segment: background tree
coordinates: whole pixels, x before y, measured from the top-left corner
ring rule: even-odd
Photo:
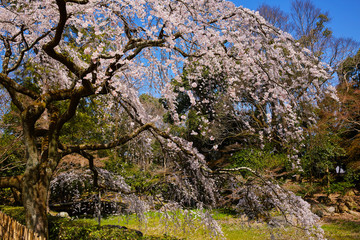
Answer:
[[[21,129],[19,123],[19,117],[15,110],[13,105],[10,104],[10,96],[1,88],[0,103],[0,145],[0,177],[7,176],[11,176],[15,174],[19,174],[23,173],[25,163],[23,157],[25,153],[23,148],[21,139],[22,135]],[[6,189],[0,189],[0,196],[1,202],[11,202],[13,201],[17,204],[21,204],[21,197],[18,191],[14,188],[8,188]]]
[[[308,0],[294,0],[291,4],[289,23],[291,31],[299,44],[306,48],[320,60],[325,62],[332,68],[328,71],[334,78],[339,77],[340,85],[345,86],[343,83],[350,82],[345,80],[347,72],[351,75],[353,71],[345,68],[346,64],[355,60],[352,57],[360,44],[349,38],[336,38],[328,26],[329,21],[331,20],[329,14],[321,9],[316,7],[312,1]],[[302,166],[305,171],[301,174],[306,178],[312,179],[317,176],[315,181],[319,181],[326,175],[327,181],[323,181],[323,187],[329,187],[330,179],[330,175],[336,176],[335,168],[341,166],[345,169],[344,156],[344,152],[349,150],[341,142],[341,117],[337,114],[343,111],[340,109],[347,109],[346,104],[339,106],[330,96],[318,102],[321,106],[321,110],[311,109],[317,114],[313,117],[319,122],[315,128],[303,123],[304,130],[308,132],[307,137],[302,148],[300,148],[300,154],[302,162]],[[283,20],[288,18],[288,15],[277,8],[266,5],[262,5],[258,10],[269,21],[278,21],[278,26],[285,30],[290,28],[284,26]],[[343,90],[337,92],[340,99],[346,99]],[[349,64],[350,68],[356,65]],[[321,163],[317,159],[322,159]],[[336,84],[335,80],[332,84]],[[343,87],[337,89],[344,89]],[[332,96],[336,99],[338,97]]]
[[[279,7],[271,6],[264,4],[257,9],[262,16],[268,21],[283,30],[292,33],[295,38],[303,47],[307,48],[322,61],[330,65],[332,69],[331,74],[335,74],[339,64],[349,56],[351,56],[356,53],[359,43],[350,38],[338,38],[334,36],[332,30],[327,26],[331,19],[328,12],[325,12],[321,9],[316,7],[311,0],[295,0],[291,2],[290,14],[283,12]]]
[[[170,134],[157,123],[158,118],[151,118],[144,109],[139,98],[139,88],[153,86],[159,89],[166,100],[175,124],[180,125],[185,122],[176,112],[176,94],[168,80],[173,78],[180,83],[183,68],[191,68],[191,73],[188,77],[192,90],[187,92],[191,105],[200,105],[199,98],[195,98],[193,92],[197,88],[196,80],[202,76],[204,67],[209,69],[208,75],[211,79],[224,71],[229,105],[225,105],[223,109],[240,109],[229,113],[239,118],[248,131],[261,136],[266,129],[277,129],[285,143],[301,137],[299,113],[302,104],[322,95],[316,91],[329,76],[318,60],[298,46],[289,34],[277,30],[258,15],[247,9],[237,8],[230,2],[213,0],[209,1],[112,1],[59,0],[53,1],[28,1],[0,2],[0,49],[2,65],[0,76],[0,83],[6,90],[19,116],[25,151],[26,169],[22,175],[0,178],[0,187],[13,187],[21,190],[26,214],[26,226],[44,236],[48,235],[46,210],[50,181],[60,161],[64,156],[75,153],[80,154],[92,161],[91,151],[111,149],[127,143],[147,130],[165,148],[171,159],[177,161],[177,168],[173,175],[174,183],[180,187],[173,187],[174,194],[188,201],[214,203],[216,199],[216,185],[203,157],[188,141]],[[126,113],[131,121],[127,122],[127,131],[119,135],[107,134],[110,126],[102,124],[101,117],[109,113],[113,106],[121,107],[120,111]],[[65,125],[77,117],[81,121],[89,119],[97,124],[96,132],[101,132],[105,138],[90,134],[92,129],[82,128],[89,132],[88,136],[69,135]],[[273,105],[271,115],[263,116],[268,125],[262,130],[253,128],[249,109],[254,109],[257,104],[263,104],[263,112]],[[305,219],[310,210],[299,211],[290,204],[285,204],[286,209],[299,218],[301,226],[314,223],[316,219]],[[282,118],[274,127],[269,119],[279,114]],[[296,197],[299,209],[308,206]],[[242,102],[243,98],[254,99],[256,103]],[[95,106],[103,109],[94,111]],[[107,104],[101,105],[102,98]],[[282,193],[284,199],[289,195]],[[191,65],[196,59],[197,65]]]
[[[280,7],[276,6],[271,6],[267,4],[263,3],[257,9],[258,12],[259,10],[259,14],[265,18],[269,23],[282,30],[287,32],[291,32],[293,28],[292,24],[290,22],[289,15],[280,9]]]
[[[347,157],[344,165],[346,165],[348,170],[357,172],[357,176],[359,176],[359,158],[360,150],[359,146],[360,136],[359,132],[360,130],[360,110],[359,106],[360,102],[360,91],[359,87],[360,77],[360,51],[353,57],[349,57],[342,62],[338,70],[338,72],[340,83],[338,87],[339,97],[341,101],[341,105],[336,113],[339,121],[339,131],[342,139],[341,142],[342,146],[346,149]]]

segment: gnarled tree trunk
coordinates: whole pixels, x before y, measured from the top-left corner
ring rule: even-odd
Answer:
[[[32,114],[31,110],[21,116],[22,117],[25,148],[26,148],[27,160],[26,169],[22,179],[22,187],[21,191],[26,215],[26,226],[39,234],[40,236],[48,238],[48,223],[47,216],[48,194],[50,186],[50,182],[53,172],[57,165],[60,159],[58,149],[58,132],[55,127],[56,123],[54,116],[58,114],[54,111],[55,114],[50,114],[50,120],[47,124],[49,129],[46,132],[42,137],[41,144],[39,138],[36,133],[34,126],[40,115],[39,113]]]
[[[49,178],[42,170],[38,169],[24,174],[22,188],[23,203],[25,208],[26,218],[26,226],[31,229],[38,233],[40,236],[48,238],[48,231],[47,208],[47,200],[49,187],[50,183]]]

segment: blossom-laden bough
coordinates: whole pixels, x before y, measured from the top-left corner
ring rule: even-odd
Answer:
[[[276,183],[263,177],[257,172],[247,167],[237,167],[239,168],[217,170],[221,173],[226,174],[231,178],[233,183],[232,188],[231,199],[236,199],[237,203],[236,210],[247,216],[249,220],[258,220],[265,221],[270,227],[291,226],[304,231],[306,238],[311,239],[324,239],[324,232],[319,223],[320,218],[311,211],[310,204],[304,200],[300,196],[296,196],[293,192],[286,190]],[[245,180],[237,177],[238,173],[246,171],[254,176]],[[226,197],[223,201],[229,201]]]
[[[20,0],[16,1],[0,1],[0,44],[1,64],[0,83],[10,96],[12,103],[20,113],[27,163],[24,175],[0,179],[0,187],[16,187],[21,191],[26,212],[26,225],[43,236],[48,235],[46,209],[50,180],[62,157],[68,154],[111,148],[124,144],[147,131],[169,148],[187,155],[186,161],[178,166],[182,168],[188,166],[194,177],[191,184],[203,185],[201,194],[206,194],[206,199],[215,199],[216,185],[207,172],[206,162],[188,142],[169,134],[157,118],[148,117],[139,100],[139,90],[162,94],[176,123],[181,124],[182,119],[176,115],[176,94],[169,80],[174,79],[181,82],[182,69],[192,67],[190,80],[201,77],[203,66],[208,67],[209,73],[216,75],[219,71],[227,73],[225,78],[230,105],[236,110],[237,116],[250,131],[258,131],[261,136],[275,128],[281,134],[281,138],[288,141],[301,138],[300,117],[306,110],[303,105],[321,97],[328,75],[322,63],[295,42],[290,35],[270,25],[257,13],[222,0],[77,0],[35,1]],[[104,139],[102,143],[81,143],[82,137],[75,143],[61,143],[62,128],[75,115],[82,100],[105,95],[108,109],[117,105],[132,118],[128,125],[128,133],[113,139]],[[246,95],[264,105],[263,112],[268,124],[261,130],[252,128],[246,115],[249,106],[241,101]],[[199,104],[190,91],[187,91],[193,105]],[[268,119],[281,118],[274,127]],[[190,82],[195,89],[197,83]]]

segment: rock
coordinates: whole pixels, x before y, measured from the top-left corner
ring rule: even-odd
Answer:
[[[65,218],[69,218],[70,220],[70,217],[68,213],[66,212],[60,212],[55,216]]]
[[[312,212],[320,217],[323,217],[329,215],[329,214],[325,206],[321,204],[313,204],[311,210]]]
[[[327,212],[333,214],[331,213],[335,213],[336,209],[334,206],[331,206],[327,208]]]
[[[327,215],[326,211],[325,211],[322,209],[317,209],[314,213],[321,218]]]

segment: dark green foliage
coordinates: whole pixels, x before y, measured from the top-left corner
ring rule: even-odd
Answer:
[[[321,178],[330,173],[331,172],[335,173],[335,170],[339,163],[338,162],[345,153],[344,149],[339,145],[338,139],[336,136],[328,134],[323,134],[319,133],[314,136],[309,136],[306,144],[307,146],[301,158],[301,164],[303,171],[303,176],[308,179],[317,178]]]
[[[89,98],[87,99],[82,99],[78,108],[76,115],[68,122],[64,126],[61,133],[61,138],[62,142],[70,144],[75,144],[93,142],[100,142],[109,134],[113,134],[113,129],[110,128],[111,133],[102,131],[103,129],[107,129],[110,123],[106,121],[107,116],[102,106],[106,103],[99,98]],[[67,107],[65,106],[59,106],[60,109]]]
[[[143,237],[138,235],[135,231],[128,231],[127,229],[109,228],[102,228],[100,229],[95,231],[90,234],[90,238],[88,239],[100,239],[104,240],[121,239],[144,239]]]
[[[59,235],[60,231],[62,228],[62,224],[64,224],[69,221],[69,219],[60,217],[53,216],[49,215],[48,218],[49,236],[49,238],[50,240],[55,239],[59,239]]]
[[[243,167],[248,167],[259,172],[276,168],[281,167],[287,167],[288,163],[288,158],[286,154],[282,153],[278,153],[271,151],[267,149],[248,148],[237,152],[230,158],[230,168]]]
[[[309,136],[306,142],[306,147],[302,153],[301,162],[302,171],[301,173],[305,180],[310,181],[310,186],[306,186],[307,195],[323,190],[329,194],[332,193],[337,193],[344,194],[351,189],[355,187],[359,180],[360,174],[352,169],[345,166],[346,164],[347,151],[341,146],[341,139],[334,134],[320,132],[311,136]],[[340,168],[341,168],[343,172],[339,172]]]
[[[105,169],[111,171],[124,177],[126,183],[131,186],[132,190],[139,192],[143,192],[151,190],[151,186],[155,183],[159,181],[158,176],[152,174],[144,169],[140,169],[138,165],[130,163],[126,163],[120,160],[111,158],[105,162]]]
[[[351,169],[348,169],[344,175],[340,180],[340,181],[337,179],[332,179],[330,186],[330,187],[328,190],[329,193],[339,193],[343,195],[344,195],[350,190],[356,187],[359,183],[360,177],[360,173]]]
[[[23,173],[25,169],[25,160],[24,158],[25,152],[23,144],[21,137],[21,133],[19,129],[20,124],[20,120],[15,108],[12,104],[9,112],[0,117],[0,177],[18,175]]]
[[[2,188],[4,189],[0,189],[0,203],[2,204],[11,205],[12,192],[10,188]]]

